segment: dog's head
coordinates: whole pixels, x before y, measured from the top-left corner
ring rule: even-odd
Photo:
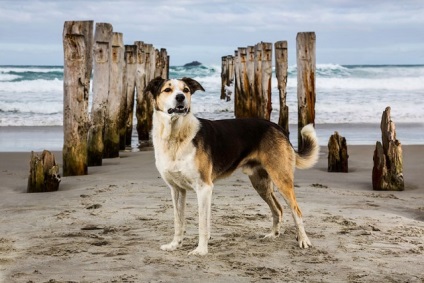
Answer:
[[[203,87],[197,81],[190,78],[183,78],[180,80],[174,79],[166,80],[160,77],[158,77],[149,82],[144,92],[151,92],[155,101],[155,109],[172,115],[183,115],[187,114],[190,110],[191,100],[191,96],[195,91],[200,90],[204,91]]]

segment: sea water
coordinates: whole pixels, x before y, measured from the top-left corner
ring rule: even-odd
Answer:
[[[380,137],[379,126],[382,113],[387,106],[391,107],[392,119],[397,127],[399,140],[404,143],[424,144],[424,65],[355,65],[317,64],[316,69],[316,126],[322,136],[321,143],[325,145],[333,129],[338,130],[342,136],[349,137],[348,142],[359,144],[372,144]],[[29,126],[33,127],[50,126],[61,126],[63,119],[63,66],[0,66],[0,136],[6,126]],[[234,118],[234,99],[228,102],[220,99],[221,81],[220,65],[201,65],[196,67],[170,66],[170,78],[190,77],[199,81],[206,91],[195,93],[192,99],[192,110],[197,116],[210,119]],[[289,107],[289,122],[294,132],[297,122],[297,71],[295,66],[289,66],[287,90],[287,103]],[[272,78],[272,109],[271,120],[278,121],[279,109],[279,100],[275,73]]]

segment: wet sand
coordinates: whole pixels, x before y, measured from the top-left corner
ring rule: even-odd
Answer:
[[[289,210],[281,198],[285,213],[282,235],[274,240],[261,238],[270,231],[272,218],[268,207],[252,188],[247,177],[240,172],[215,184],[212,209],[212,235],[208,255],[201,257],[186,255],[197,245],[197,205],[194,191],[188,193],[186,238],[182,248],[173,252],[162,251],[159,247],[173,238],[173,216],[170,192],[155,169],[153,151],[133,152],[122,152],[120,158],[104,160],[103,167],[90,167],[88,176],[63,177],[58,192],[33,194],[26,194],[30,152],[0,152],[0,282],[424,282],[424,176],[423,171],[424,145],[404,146],[404,174],[407,190],[400,192],[372,191],[371,179],[373,146],[349,146],[349,173],[327,173],[327,147],[322,148],[319,162],[313,169],[296,171],[296,194],[304,219],[306,231],[313,245],[311,249],[301,249],[297,246],[293,221]],[[61,152],[55,152],[56,160],[61,164]]]

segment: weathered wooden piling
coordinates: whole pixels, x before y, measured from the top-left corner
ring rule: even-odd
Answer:
[[[168,78],[168,69],[167,71],[168,65],[167,63],[168,59],[167,50],[164,48],[159,49],[161,50],[155,49],[155,59],[154,74],[153,78],[158,77],[158,76],[163,78],[166,79]]]
[[[328,172],[341,172],[348,173],[348,161],[349,155],[348,155],[346,138],[342,136],[336,131],[329,139],[328,146]]]
[[[147,83],[154,78],[155,78],[156,60],[156,53],[157,53],[153,45],[151,44],[145,44],[146,52],[146,75],[147,73],[146,81]]]
[[[226,55],[228,56],[223,56],[221,60],[221,92],[220,99],[228,101],[232,100],[231,99],[231,95],[234,91],[233,92],[232,86],[234,82],[234,57],[230,55]]]
[[[61,180],[59,171],[59,166],[56,164],[54,155],[50,151],[44,150],[40,156],[33,152],[31,152],[30,167],[30,172],[28,180],[27,191],[28,193],[41,192],[46,192],[57,191],[59,187]]]
[[[252,100],[255,100],[255,102],[250,103],[255,105],[255,109],[250,112],[251,117],[259,117],[256,115],[257,109],[261,105],[260,96],[262,92],[262,54],[262,47],[263,47],[261,43],[259,43],[255,45],[254,64],[254,73],[253,82],[252,96]]]
[[[228,65],[227,56],[223,56],[221,59],[221,92],[220,99],[222,100],[226,99],[226,88],[229,84],[228,79],[228,70],[229,72]]]
[[[287,95],[287,88],[288,66],[288,48],[287,41],[279,41],[274,43],[275,51],[275,71],[277,80],[279,95],[280,110],[278,123],[286,132],[287,136],[289,136],[289,109],[287,105],[286,99]]]
[[[125,146],[131,146],[132,133],[133,127],[134,106],[135,90],[136,86],[137,58],[137,45],[125,45],[125,56],[126,70],[125,68],[126,76],[125,86],[126,96],[126,110],[124,119],[125,121]]]
[[[123,75],[124,53],[123,37],[122,33],[113,32],[112,37],[112,55],[110,64],[109,87],[109,91],[108,100],[105,123],[104,142],[103,158],[112,158],[119,157],[119,133],[118,128],[120,117],[119,117],[121,108],[123,92],[122,90],[123,86]]]
[[[162,78],[169,79],[169,64],[170,56],[168,54],[166,49],[165,48],[161,48],[161,59],[163,62]]]
[[[239,47],[235,53],[234,62],[234,85],[235,115],[237,118],[250,117],[255,117],[259,118],[270,119],[271,110],[271,87],[272,65],[272,44],[261,42],[255,46],[243,47]]]
[[[297,34],[296,41],[297,63],[297,87],[298,109],[298,144],[300,149],[302,144],[301,129],[308,124],[313,123],[315,126],[315,103],[316,99],[315,84],[316,57],[315,53],[316,47],[316,37],[314,32],[301,32]]]
[[[235,50],[234,53],[234,113],[235,117],[239,117],[240,114],[239,113],[241,109],[239,100],[240,92],[240,88],[239,77],[240,79],[239,72],[239,64],[240,59],[239,57],[238,50]]]
[[[135,79],[136,85],[136,94],[137,92],[136,101],[136,107],[137,128],[137,132],[139,132],[138,128],[141,123],[142,119],[142,109],[143,93],[146,86],[146,54],[144,44],[145,43],[141,41],[137,41],[133,43],[137,46],[136,69],[136,75]],[[140,141],[140,135],[139,138]]]
[[[248,79],[247,86],[248,89],[247,94],[248,95],[247,100],[249,101],[247,117],[256,117],[256,113],[257,103],[256,99],[257,95],[255,92],[255,46],[248,46],[246,50],[246,63],[247,81]]]
[[[64,58],[64,96],[63,111],[64,115],[63,126],[64,134],[63,157],[63,176],[83,175],[87,174],[87,140],[89,125],[88,106],[90,83],[92,68],[93,30],[93,21],[66,21],[64,24],[63,36]]]
[[[377,141],[374,153],[373,160],[372,182],[374,190],[393,190],[400,191],[404,190],[403,165],[402,147],[400,142],[396,137],[396,132],[395,125],[391,118],[390,114],[391,108],[387,107],[383,113],[380,127],[382,134],[382,143]]]
[[[239,103],[238,107],[239,107],[236,118],[240,118],[249,117],[250,107],[250,103],[249,96],[250,98],[249,89],[249,80],[248,76],[246,63],[247,55],[247,48],[239,47],[238,50],[238,77],[237,81],[239,89],[237,102]]]
[[[234,84],[234,56],[231,55],[227,55],[228,69],[228,75],[230,84]]]
[[[139,65],[144,67],[144,71],[140,70],[137,76],[141,75],[141,77],[136,79],[137,97],[136,115],[137,117],[137,127],[138,137],[139,141],[145,141],[149,140],[149,133],[151,129],[152,125],[153,104],[152,97],[151,93],[145,93],[144,90],[147,84],[150,80],[154,78],[155,54],[154,47],[150,44],[140,44],[138,52],[138,61],[143,62]]]
[[[259,98],[260,106],[255,108],[259,110],[258,111],[256,117],[264,118],[265,119],[270,120],[271,110],[272,112],[271,101],[271,90],[272,68],[272,43],[261,42],[262,47],[261,50],[262,54],[261,56],[262,60],[261,69],[261,77],[262,81],[261,86],[262,86]]]
[[[127,102],[127,71],[126,52],[126,48],[124,44],[123,48],[123,52],[122,75],[121,101],[120,104],[118,117],[118,122],[119,146],[119,150],[125,150],[126,146],[126,136]]]
[[[107,103],[109,91],[109,87],[110,65],[112,53],[112,38],[113,28],[111,24],[107,23],[96,23],[94,38],[94,46],[93,51],[94,63],[93,67],[94,71],[93,78],[93,95],[91,111],[91,124],[88,136],[88,166],[101,166],[102,162],[104,146],[104,132]]]

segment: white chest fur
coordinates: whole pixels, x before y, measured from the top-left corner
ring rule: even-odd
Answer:
[[[196,163],[196,149],[192,142],[192,140],[196,134],[199,128],[199,121],[190,113],[185,116],[172,117],[161,112],[155,112],[153,116],[153,128],[152,133],[155,152],[156,166],[162,177],[168,184],[185,189],[194,189],[198,183],[200,176]]]

